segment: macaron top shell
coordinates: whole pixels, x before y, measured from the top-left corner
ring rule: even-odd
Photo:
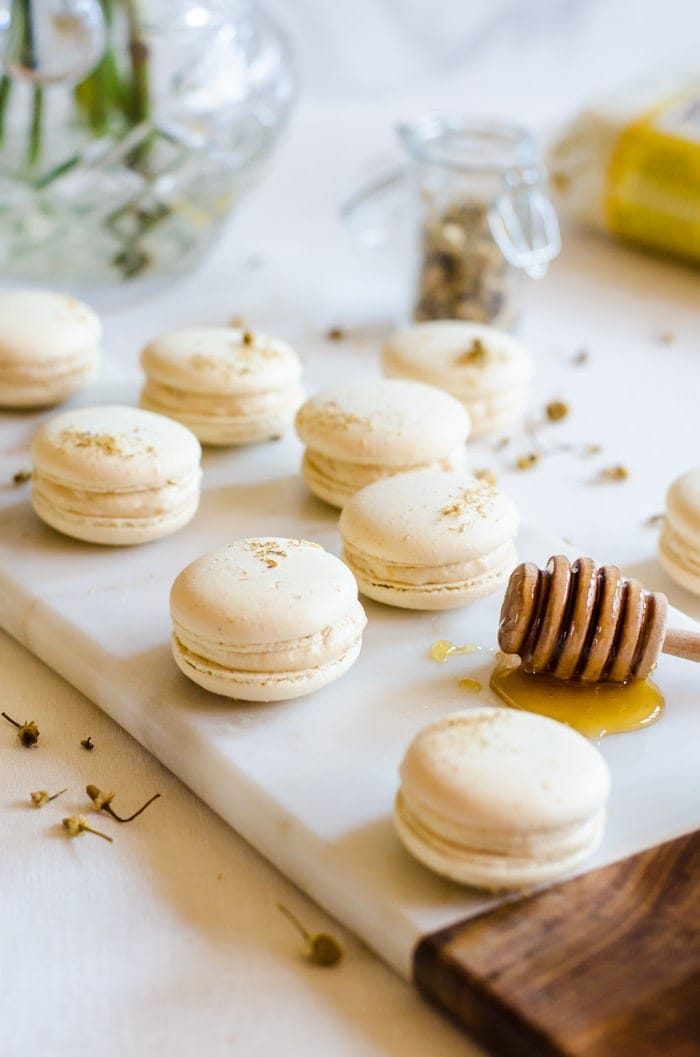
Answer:
[[[430,381],[463,398],[496,392],[526,383],[532,374],[532,364],[530,354],[521,343],[508,334],[487,325],[451,320],[439,320],[417,324],[393,335],[386,344],[383,351],[384,367],[389,373],[398,372]]]
[[[301,375],[301,364],[295,351],[285,343],[265,335],[231,327],[198,327],[179,330],[155,339],[142,350],[141,363],[150,380],[187,391],[212,394],[253,392],[286,387],[298,383]]]
[[[394,467],[421,465],[435,461],[464,444],[469,432],[469,416],[461,404],[447,393],[428,385],[401,379],[369,379],[361,382],[333,387],[316,394],[301,407],[296,418],[296,430],[301,440],[309,447],[328,457],[361,464]]]
[[[410,745],[400,769],[403,792],[409,802],[455,825],[504,833],[530,833],[564,827],[589,818],[604,807],[610,788],[609,770],[600,752],[585,738],[571,728],[546,717],[510,709],[484,707],[451,715],[423,729]]]
[[[33,438],[31,450],[35,471],[61,485],[97,491],[129,491],[163,486],[198,470],[201,454],[200,443],[191,431],[170,418],[137,408],[115,405],[72,410],[57,415],[42,426]]]
[[[88,306],[72,297],[47,291],[33,290],[20,290],[0,294],[0,363],[42,363],[65,360],[79,354],[97,350],[101,338],[101,325],[97,316]]]
[[[666,498],[666,511],[667,517],[675,529],[692,541],[696,541],[700,546],[700,466],[687,472],[674,481],[668,490]]]
[[[519,517],[515,504],[494,486],[463,473],[427,470],[402,474],[377,481],[358,492],[345,504],[338,525],[343,540],[365,554],[403,564],[440,565],[466,561],[488,554],[512,539],[518,531]]]
[[[358,602],[356,581],[349,569],[336,557],[317,544],[305,540],[274,537],[264,537],[238,541],[221,547],[195,560],[178,575],[171,590],[170,603],[173,620],[203,640],[250,645],[297,640],[338,624]]]

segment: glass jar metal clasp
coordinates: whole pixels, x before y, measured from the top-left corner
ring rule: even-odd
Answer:
[[[506,259],[514,266],[521,269],[532,278],[540,278],[546,273],[549,263],[558,256],[561,249],[561,236],[555,209],[543,188],[546,177],[545,168],[536,165],[511,167],[504,174],[504,189],[492,202],[488,211],[488,222],[494,240]]]

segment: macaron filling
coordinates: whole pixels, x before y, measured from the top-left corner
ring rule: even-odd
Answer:
[[[500,581],[515,563],[516,555],[514,544],[509,540],[487,554],[464,562],[435,565],[403,564],[374,556],[359,550],[346,541],[342,556],[357,577],[376,586],[392,590],[419,589],[428,592],[447,589],[461,590],[474,587],[480,583],[488,583],[496,576]]]
[[[552,861],[568,858],[579,853],[589,854],[592,839],[599,835],[604,821],[604,811],[600,810],[595,815],[545,829],[526,831],[492,829],[470,825],[468,821],[454,821],[447,815],[441,814],[419,800],[412,804],[410,792],[403,790],[397,794],[396,809],[404,824],[412,830],[417,837],[434,847],[441,846],[446,850],[455,850],[465,855],[506,856],[527,859],[534,855]]]
[[[292,415],[303,398],[303,391],[298,384],[288,388],[266,390],[258,392],[230,393],[219,391],[210,393],[192,392],[148,380],[144,387],[141,398],[141,405],[158,411],[176,412],[180,415],[225,418],[246,418],[274,412],[287,411]]]
[[[217,666],[223,670],[250,673],[285,673],[303,670],[339,660],[359,643],[366,623],[366,617],[360,603],[356,602],[343,620],[338,623],[298,639],[280,642],[248,644],[231,641],[209,639],[189,629],[176,616],[173,620],[174,639],[179,649],[185,651],[190,663],[203,667]]]
[[[465,447],[461,446],[434,462],[390,468],[347,461],[329,457],[311,448],[307,448],[303,456],[302,473],[307,481],[327,491],[343,493],[349,497],[360,489],[379,480],[397,473],[431,469],[444,471],[459,470],[465,463]]]

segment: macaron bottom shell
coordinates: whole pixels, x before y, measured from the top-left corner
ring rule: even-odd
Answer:
[[[292,699],[319,690],[344,674],[356,661],[361,649],[361,636],[340,656],[311,668],[291,671],[271,671],[259,672],[229,668],[188,650],[174,634],[171,640],[172,652],[175,662],[186,677],[207,691],[238,700],[254,702],[272,702]]]
[[[558,853],[551,834],[546,834],[546,851],[538,851],[537,841],[533,840],[528,854],[523,854],[522,849],[512,854],[504,851],[492,852],[447,839],[436,830],[425,825],[408,807],[403,796],[399,791],[394,804],[394,823],[400,839],[411,855],[433,872],[459,883],[491,891],[521,890],[552,882],[572,872],[596,850],[602,838],[605,820],[605,811],[601,809],[594,817],[582,821],[574,831],[569,827],[562,841],[562,850]]]
[[[84,353],[71,357],[69,361],[58,365],[26,365],[22,368],[12,369],[0,365],[0,407],[15,410],[28,410],[50,407],[62,402],[89,382],[95,375],[98,363],[97,350],[88,350]]]
[[[140,406],[144,409],[163,414],[175,419],[191,430],[203,444],[214,446],[240,446],[266,441],[282,435],[292,424],[297,410],[303,399],[304,394],[301,387],[266,394],[259,410],[221,410],[221,397],[211,396],[211,411],[207,410],[206,403],[200,395],[198,408],[191,407],[184,393],[181,402],[162,398],[162,387],[147,386],[140,397]]]

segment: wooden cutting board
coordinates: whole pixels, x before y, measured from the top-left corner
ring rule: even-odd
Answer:
[[[428,936],[416,947],[413,978],[422,993],[474,1035],[490,1052],[501,1057],[697,1057],[700,1053],[700,830],[537,894]]]

